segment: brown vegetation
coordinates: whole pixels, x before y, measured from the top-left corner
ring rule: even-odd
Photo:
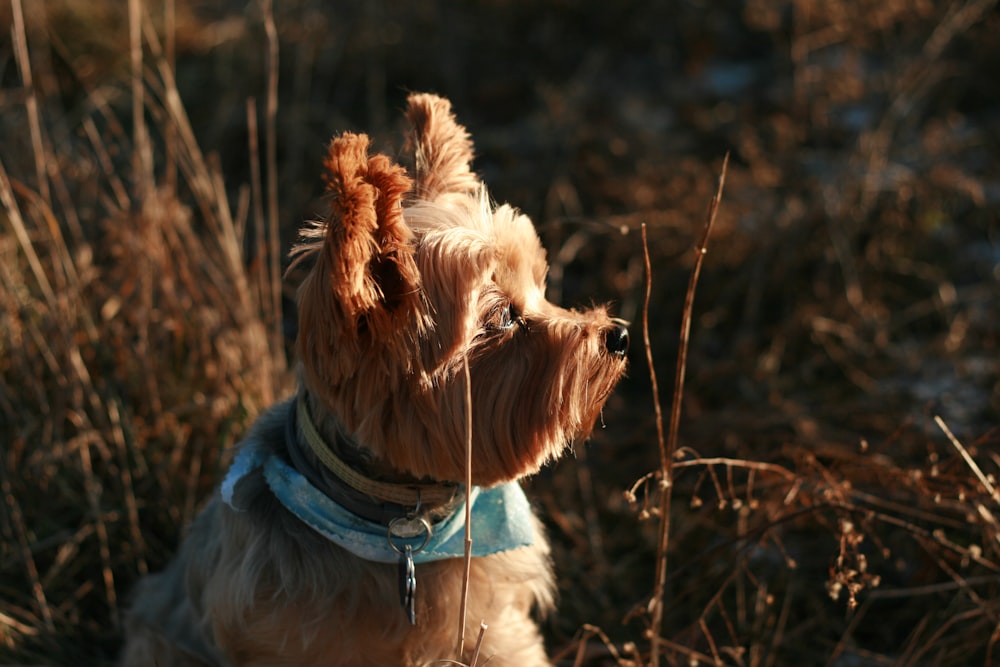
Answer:
[[[260,3],[108,2],[11,0],[0,11],[0,119],[0,662],[109,664],[118,648],[120,613],[138,573],[162,566],[253,415],[288,390],[289,299],[296,279],[277,284],[278,264],[301,221],[316,215],[322,150],[332,133],[351,128],[386,137],[409,89],[448,94],[481,150],[476,165],[499,199],[518,203],[537,223],[550,255],[555,302],[614,302],[638,333],[645,281],[640,226],[647,224],[651,265],[650,342],[662,389],[673,375],[683,301],[697,240],[727,152],[726,187],[697,287],[677,444],[669,485],[663,485],[649,375],[637,344],[629,377],[609,403],[594,441],[531,483],[554,542],[561,587],[560,613],[546,622],[550,648],[568,664],[650,663],[662,491],[672,495],[658,660],[667,664],[991,664],[1000,659],[1000,500],[996,488],[1000,415],[1000,93],[995,85],[1000,17],[995,0],[932,3],[923,0],[563,3],[280,3],[273,18]]]

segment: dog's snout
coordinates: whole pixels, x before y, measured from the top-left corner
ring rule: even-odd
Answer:
[[[615,324],[605,332],[605,344],[606,348],[609,352],[618,356],[624,357],[629,347],[629,335],[628,330],[623,324]]]

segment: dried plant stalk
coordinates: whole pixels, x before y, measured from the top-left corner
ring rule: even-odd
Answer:
[[[471,521],[472,458],[472,410],[471,379],[467,357],[463,362],[465,385],[466,425],[466,458],[465,481],[465,518],[464,564],[458,635],[458,660],[464,654],[464,641],[467,618],[468,593],[471,565],[471,552],[472,546]],[[480,644],[485,631],[486,625],[482,623],[480,638]],[[477,645],[476,654],[478,655],[479,645]]]
[[[669,543],[674,455],[676,451],[688,349],[695,291],[707,248],[708,240],[715,222],[724,186],[729,157],[728,152],[724,159],[716,193],[710,204],[705,224],[696,251],[696,255],[686,293],[683,311],[668,438],[664,445],[662,418],[659,406],[659,397],[648,332],[648,307],[651,288],[651,273],[645,226],[643,228],[643,246],[646,269],[646,295],[643,312],[643,331],[653,391],[661,458],[660,478],[659,530],[657,549],[657,567],[655,575],[653,596],[650,603],[651,611],[651,667],[658,667],[662,629],[663,599],[668,558],[667,554]]]

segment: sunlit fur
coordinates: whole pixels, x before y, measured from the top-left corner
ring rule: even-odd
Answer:
[[[454,121],[448,101],[431,95],[412,95],[408,111],[410,171],[381,155],[372,155],[365,135],[343,134],[331,143],[326,162],[330,212],[326,219],[306,226],[293,261],[310,269],[300,289],[298,349],[303,392],[325,439],[356,451],[367,474],[391,481],[422,479],[457,482],[464,479],[467,412],[464,364],[470,372],[474,483],[486,486],[526,476],[590,433],[604,403],[625,368],[624,349],[609,350],[608,335],[625,331],[602,307],[579,312],[558,307],[545,299],[546,261],[531,221],[507,205],[496,207],[471,169],[472,145],[466,130]],[[400,606],[396,566],[363,561],[329,542],[298,521],[275,500],[258,472],[237,487],[243,512],[235,512],[215,497],[197,519],[174,562],[162,573],[141,581],[128,622],[129,639],[121,661],[126,665],[420,665],[455,657],[463,561],[454,559],[418,565],[417,626],[409,626]],[[535,545],[472,560],[465,662],[469,662],[481,619],[489,624],[480,660],[493,665],[549,665],[531,611],[551,608],[554,587],[546,540],[535,520]],[[332,478],[298,437],[285,442],[286,402],[260,417],[251,436],[285,457],[291,449],[315,477]]]

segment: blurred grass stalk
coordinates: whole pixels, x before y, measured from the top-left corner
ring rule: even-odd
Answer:
[[[114,630],[120,620],[121,599],[133,576],[159,563],[214,481],[219,461],[254,415],[290,388],[282,337],[275,164],[275,116],[277,108],[277,46],[269,2],[262,3],[271,40],[266,124],[268,215],[258,214],[249,239],[246,227],[249,210],[264,211],[260,186],[240,189],[234,216],[216,158],[202,154],[180,99],[173,70],[173,0],[163,3],[166,49],[142,0],[128,0],[131,65],[131,116],[108,103],[108,91],[89,91],[77,133],[62,132],[71,122],[57,102],[47,107],[45,97],[58,93],[35,85],[42,77],[28,54],[48,51],[43,2],[30,4],[27,26],[22,0],[12,0],[14,47],[23,94],[8,96],[5,113],[25,114],[35,173],[26,175],[14,150],[0,156],[0,417],[3,546],[0,561],[0,653],[30,641],[45,644],[43,635]],[[256,137],[250,137],[251,161],[259,166]],[[98,571],[82,556],[100,553]]]

